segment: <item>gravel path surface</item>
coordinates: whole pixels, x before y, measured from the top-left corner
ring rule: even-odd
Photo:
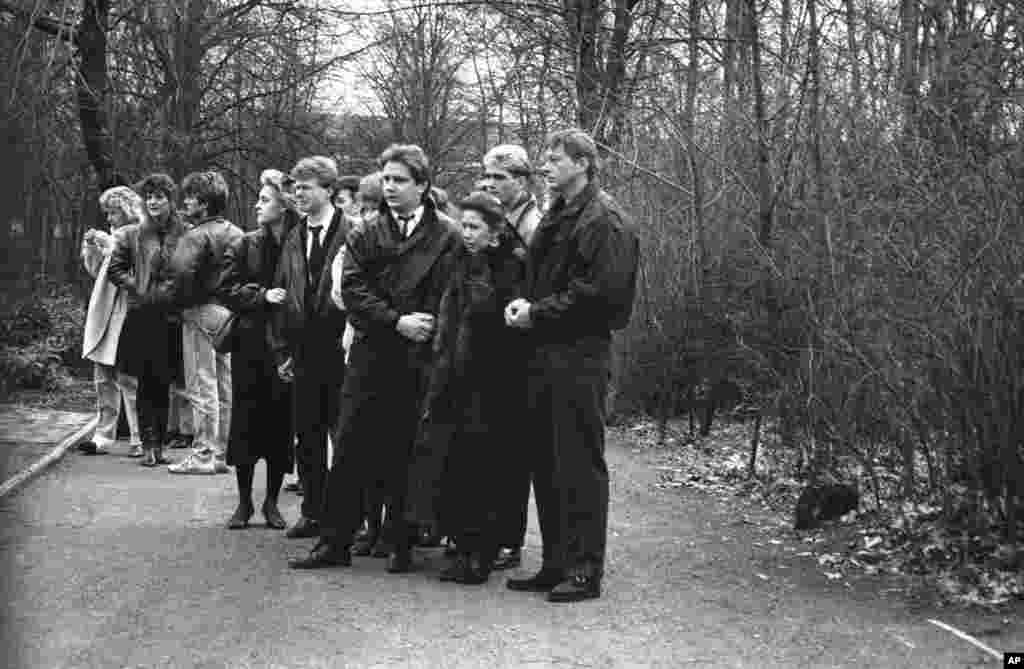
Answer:
[[[658,489],[657,453],[636,451],[616,437],[609,445],[613,492],[605,595],[599,600],[573,605],[552,605],[540,596],[506,591],[503,573],[479,588],[438,583],[436,576],[444,561],[439,550],[420,551],[416,573],[396,576],[385,573],[383,560],[356,558],[354,568],[311,572],[290,571],[285,561],[308,550],[312,541],[291,541],[259,525],[239,533],[220,529],[234,507],[234,477],[178,477],[142,468],[124,456],[90,457],[72,455],[0,506],[0,564],[3,568],[0,639],[9,669],[75,667],[274,668],[366,667],[481,668],[602,667],[996,667],[992,658],[926,622],[930,615],[887,593],[884,581],[845,587],[793,555],[794,547],[760,540],[769,518],[759,518],[734,503],[694,492]],[[533,515],[522,574],[539,567],[539,537]],[[283,492],[283,512],[290,521],[297,517],[297,498]],[[257,506],[261,503],[262,467],[257,470]]]

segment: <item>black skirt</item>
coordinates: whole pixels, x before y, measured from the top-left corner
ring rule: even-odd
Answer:
[[[280,380],[270,352],[264,343],[260,331],[241,337],[232,353],[231,367],[232,383],[232,410],[226,461],[231,466],[255,464],[261,458],[266,460],[267,466],[288,472],[292,469],[294,461],[291,385]]]
[[[124,373],[139,378],[147,375],[167,384],[183,380],[183,365],[182,335],[180,319],[164,310],[144,307],[128,311],[119,337],[116,364]]]

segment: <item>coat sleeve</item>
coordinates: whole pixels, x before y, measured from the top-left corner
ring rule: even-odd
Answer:
[[[110,281],[120,288],[124,289],[128,295],[137,296],[138,292],[133,270],[134,266],[134,260],[133,245],[127,232],[119,231],[114,234],[114,245],[108,270],[108,277]]]
[[[632,302],[638,256],[637,241],[615,213],[604,212],[577,230],[577,250],[568,269],[569,275],[566,289],[535,301],[530,308],[531,319],[538,323],[552,324],[580,319],[592,322],[611,322],[618,313]]]
[[[206,261],[210,251],[206,236],[198,231],[190,231],[181,238],[173,255],[171,263],[171,277],[165,281],[163,287],[166,292],[162,297],[169,302],[181,307],[186,307],[195,304],[201,292],[199,271]]]
[[[267,326],[267,339],[268,345],[277,365],[280,366],[290,355],[287,333],[287,305],[281,305],[272,311]],[[283,288],[289,295],[292,288],[289,284],[290,273],[286,271],[289,261],[289,248],[292,243],[290,234],[285,240],[272,285],[272,287]]]
[[[249,242],[245,237],[238,237],[225,248],[217,296],[224,304],[234,311],[242,313],[263,312],[267,306],[265,298],[266,288],[257,282],[249,280],[248,261]]]
[[[347,241],[346,259],[343,264],[341,279],[341,295],[348,312],[355,320],[358,327],[369,329],[379,329],[394,330],[401,314],[394,308],[385,296],[381,295],[373,283],[368,268],[376,251],[371,241],[371,234],[365,229],[356,228],[350,234]]]

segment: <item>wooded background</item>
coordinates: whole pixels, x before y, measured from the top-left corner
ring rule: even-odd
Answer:
[[[1014,0],[556,0],[425,2],[0,0],[0,109],[11,170],[0,183],[0,229],[6,290],[21,295],[43,277],[82,284],[77,251],[82,233],[98,222],[97,196],[103,187],[160,169],[179,179],[190,170],[214,167],[232,182],[231,218],[250,227],[257,175],[265,167],[288,168],[302,154],[338,155],[344,172],[365,173],[390,141],[418,142],[436,162],[439,183],[457,195],[468,192],[486,149],[501,141],[524,143],[535,156],[547,131],[569,125],[584,127],[598,139],[605,159],[602,183],[634,214],[643,238],[644,262],[634,320],[618,340],[613,403],[619,413],[647,413],[667,420],[697,406],[739,407],[771,428],[774,447],[801,454],[797,466],[813,480],[852,463],[870,481],[875,500],[941,495],[947,519],[988,517],[1016,544],[1024,420],[1024,340],[1021,327],[1022,266],[1024,14]]]

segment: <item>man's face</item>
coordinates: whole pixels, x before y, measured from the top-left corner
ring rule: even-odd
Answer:
[[[562,193],[578,181],[586,174],[588,163],[585,158],[575,160],[566,154],[562,146],[546,150],[540,170],[544,174],[546,183],[551,190],[557,193]]]
[[[200,202],[195,194],[185,194],[183,198],[183,204],[185,215],[191,219],[200,219],[206,217],[206,205]]]
[[[159,221],[165,220],[170,214],[170,201],[165,193],[161,191],[152,191],[146,195],[145,201],[147,212],[152,219]]]
[[[496,246],[498,242],[497,234],[491,230],[480,212],[471,209],[467,209],[462,212],[461,220],[463,240],[468,250],[472,253],[477,253],[491,246]]]
[[[293,187],[294,200],[296,208],[303,214],[310,215],[316,215],[331,202],[331,194],[329,189],[321,185],[316,178],[295,180]]]
[[[420,204],[427,186],[426,182],[416,184],[408,167],[403,163],[395,161],[388,161],[382,171],[382,182],[384,198],[390,208],[400,214],[407,214],[413,212]]]
[[[525,187],[525,179],[497,166],[491,162],[485,165],[485,170],[481,181],[485,191],[495,196],[506,208],[510,208],[521,195]]]

